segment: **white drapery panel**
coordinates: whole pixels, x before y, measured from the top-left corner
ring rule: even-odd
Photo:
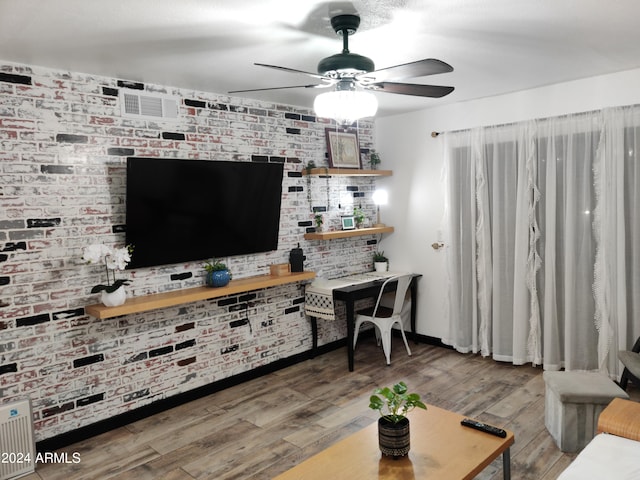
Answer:
[[[640,123],[640,109],[631,107],[445,134],[446,230],[449,243],[447,258],[449,290],[448,307],[449,337],[442,340],[463,352],[477,352],[503,362],[542,364],[547,369],[592,370],[599,369],[618,375],[617,349],[630,347],[640,333],[640,217],[637,207],[640,196]]]

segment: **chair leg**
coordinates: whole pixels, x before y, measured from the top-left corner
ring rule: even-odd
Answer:
[[[378,326],[374,324],[375,330],[375,334],[377,347],[381,345],[381,332]]]
[[[407,351],[408,355],[408,356],[412,356],[412,354],[408,344],[404,330],[404,329],[401,322],[397,322],[399,323],[401,335]]]
[[[390,359],[392,343],[391,340],[391,325],[384,327],[386,328],[381,328],[380,332],[381,336],[384,354],[386,359],[387,365],[391,365]]]
[[[620,388],[624,390],[626,390],[628,383],[629,377],[629,373],[626,367],[625,367],[622,374],[619,384]]]

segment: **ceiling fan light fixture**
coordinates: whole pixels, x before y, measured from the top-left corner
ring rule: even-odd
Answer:
[[[378,103],[376,96],[370,92],[355,90],[336,90],[319,94],[314,101],[314,110],[317,116],[325,118],[333,119],[340,125],[350,125],[358,119],[374,116],[377,111]]]

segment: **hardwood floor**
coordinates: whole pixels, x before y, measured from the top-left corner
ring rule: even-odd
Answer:
[[[474,355],[463,355],[448,349],[422,344],[410,344],[414,355],[408,358],[399,339],[395,339],[391,367],[385,366],[383,355],[371,338],[359,343],[354,372],[347,372],[346,347],[122,427],[60,450],[71,458],[76,451],[82,460],[76,464],[39,464],[36,473],[22,478],[30,480],[131,479],[139,480],[242,479],[269,479],[376,420],[378,414],[368,408],[368,399],[374,388],[403,380],[428,403],[513,430],[517,439],[511,451],[512,479],[517,480],[553,480],[576,456],[560,452],[544,426],[544,387],[541,368],[508,365]],[[476,478],[484,480],[502,479],[502,461],[498,459]],[[640,401],[640,389],[630,385],[628,392],[634,400]]]

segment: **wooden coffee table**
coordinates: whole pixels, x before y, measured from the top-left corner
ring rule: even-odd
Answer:
[[[461,426],[460,422],[464,416],[428,404],[426,411],[417,408],[409,414],[411,425],[411,449],[408,456],[396,460],[382,455],[378,447],[377,422],[353,434],[278,476],[276,480],[306,479],[304,480],[344,478],[369,480],[373,478],[460,480],[472,479],[501,454],[503,458],[503,474],[505,480],[510,480],[510,447],[514,442],[514,435],[509,430],[505,439],[469,428]]]

